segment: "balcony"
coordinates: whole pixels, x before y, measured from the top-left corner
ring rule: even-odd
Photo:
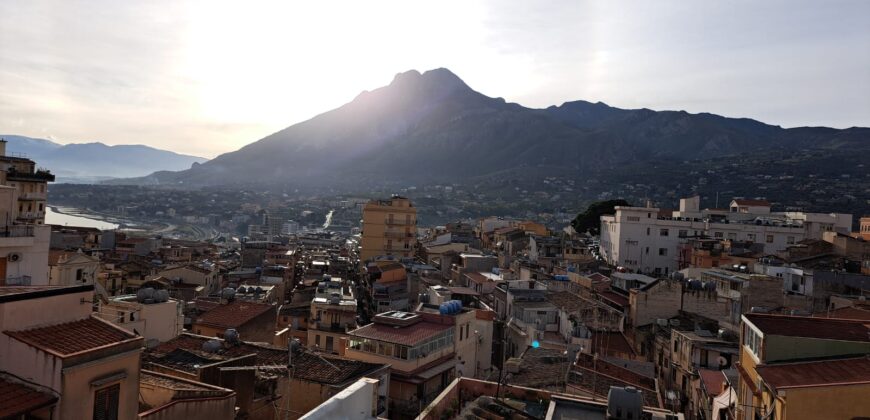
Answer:
[[[5,238],[26,237],[34,237],[34,227],[31,225],[7,225],[4,227],[0,228],[0,238],[7,237]]]
[[[45,201],[47,197],[46,192],[25,192],[19,194],[19,200],[32,200]]]
[[[18,219],[27,220],[33,220],[42,219],[46,216],[44,211],[29,211],[27,212],[20,212],[17,217]]]
[[[329,332],[346,333],[347,329],[345,324],[328,322],[314,322],[312,326],[315,329],[319,331]]]
[[[8,286],[30,286],[32,281],[31,277],[26,275],[19,276],[7,276],[3,285]]]
[[[10,168],[7,173],[7,180],[15,181],[34,182],[55,182],[55,175],[50,173],[49,171],[39,170],[31,173],[18,171],[13,168]]]
[[[401,232],[386,231],[384,234],[384,237],[392,239],[400,239],[409,240],[414,238],[414,234],[411,233]]]
[[[412,221],[408,221],[395,219],[386,219],[384,223],[385,225],[390,226],[412,226],[413,222]]]

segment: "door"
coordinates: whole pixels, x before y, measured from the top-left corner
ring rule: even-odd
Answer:
[[[0,257],[0,285],[6,285],[7,260],[6,257],[2,257],[1,259]]]

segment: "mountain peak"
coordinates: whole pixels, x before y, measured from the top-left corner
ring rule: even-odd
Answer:
[[[394,78],[390,86],[399,87],[404,89],[408,88],[426,90],[433,90],[445,92],[451,92],[461,90],[471,90],[456,74],[445,68],[438,68],[426,71],[422,74],[416,70],[411,70],[397,74]]]

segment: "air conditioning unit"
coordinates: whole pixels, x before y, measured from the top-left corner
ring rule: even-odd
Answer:
[[[17,252],[10,252],[7,256],[7,260],[11,262],[17,262],[21,260],[22,258],[22,254]]]

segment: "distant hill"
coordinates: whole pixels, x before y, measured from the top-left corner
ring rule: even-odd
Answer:
[[[0,134],[0,138],[7,140],[7,153],[21,154],[36,161],[38,166],[51,170],[58,178],[58,182],[92,182],[112,178],[125,178],[141,176],[162,170],[181,170],[190,168],[194,163],[203,163],[207,159],[185,155],[141,145],[123,145],[111,146],[97,142],[60,145],[49,140],[13,135]]]
[[[385,182],[415,184],[465,181],[471,178],[491,177],[507,171],[520,171],[541,176],[579,176],[623,165],[666,160],[678,161],[796,149],[870,150],[870,129],[793,128],[787,129],[744,118],[728,118],[707,113],[692,114],[682,111],[625,110],[598,103],[578,101],[542,109],[532,109],[479,94],[446,68],[420,73],[414,70],[398,74],[389,86],[360,94],[348,104],[289,127],[235,151],[180,172],[162,171],[141,178],[112,181],[116,183],[172,184],[186,186],[292,184],[314,186],[342,186],[361,187]]]

